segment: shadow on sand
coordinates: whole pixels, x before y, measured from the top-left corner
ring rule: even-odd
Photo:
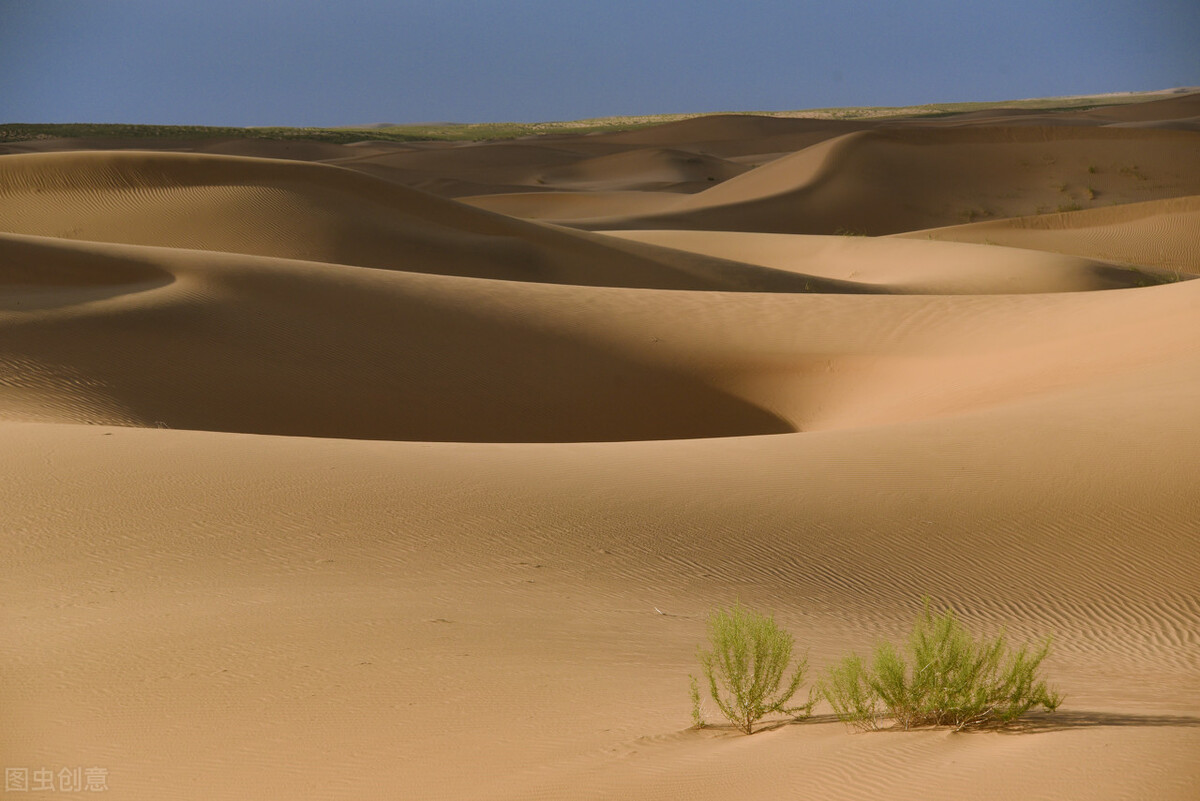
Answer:
[[[1031,713],[1005,726],[965,729],[965,733],[994,731],[1003,734],[1029,734],[1085,728],[1114,727],[1174,727],[1185,728],[1200,727],[1200,717],[1178,715],[1117,713],[1080,710],[1061,710],[1051,713],[1047,712]]]
[[[975,727],[962,730],[963,734],[996,733],[1006,735],[1035,734],[1076,729],[1110,727],[1154,727],[1200,728],[1200,717],[1162,714],[1152,715],[1075,710],[1066,711],[1030,713],[1018,720],[1008,724]],[[755,732],[774,730],[793,725],[834,724],[840,723],[834,714],[816,714],[801,720],[766,721],[756,725]],[[708,724],[705,728],[733,732],[739,731],[729,724]],[[905,732],[900,726],[891,727],[885,726],[875,731],[889,733]],[[937,727],[920,727],[912,731],[937,731]],[[949,726],[939,730],[950,731]]]

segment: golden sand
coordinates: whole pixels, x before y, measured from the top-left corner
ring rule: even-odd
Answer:
[[[623,133],[456,145],[204,143],[185,153],[43,143],[0,158],[0,476],[3,646],[0,674],[0,763],[15,768],[103,767],[113,799],[615,798],[1193,799],[1200,784],[1200,280],[1200,95],[1092,110],[853,122],[716,116]],[[745,737],[723,726],[690,730],[687,689],[708,609],[737,600],[776,614],[820,673],[847,650],[901,635],[924,594],[953,607],[978,631],[1056,637],[1046,676],[1068,696],[1063,708],[1009,732],[852,734],[821,706],[814,720]]]

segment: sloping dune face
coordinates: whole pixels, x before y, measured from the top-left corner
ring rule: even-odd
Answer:
[[[697,289],[724,288],[728,285],[689,276],[692,259],[682,269],[678,263],[653,263],[624,252],[617,258],[605,246],[576,236],[477,210],[336,167],[276,160],[169,153],[86,152],[18,155],[0,161],[0,228],[10,232],[46,237],[310,260],[376,268],[514,280]]]
[[[1179,275],[1200,273],[1200,195],[1082,211],[1005,219],[900,234],[905,237],[1004,245],[1098,258],[1172,271]]]
[[[54,246],[49,238],[0,236],[0,255],[7,259],[94,259],[96,273],[109,264],[106,303],[78,293],[74,276],[47,269],[45,280],[64,297],[52,314],[18,314],[3,322],[5,363],[13,374],[29,363],[52,367],[66,365],[88,381],[62,384],[53,406],[72,421],[304,436],[457,441],[558,441],[651,439],[771,433],[794,430],[788,422],[721,387],[730,365],[710,366],[692,344],[654,350],[654,332],[664,333],[664,322],[638,297],[618,290],[598,294],[583,306],[576,294],[497,281],[471,281],[206,252],[97,244]],[[138,262],[152,264],[170,282],[149,291],[153,278],[121,282]],[[17,383],[4,391],[12,398],[48,391],[41,383]],[[49,289],[38,285],[29,302],[45,301]],[[14,293],[7,308],[22,312],[21,296]],[[606,331],[607,323],[623,312],[627,321]],[[100,408],[122,410],[119,416],[95,414]],[[28,419],[6,409],[8,419]]]
[[[847,134],[763,166],[690,198],[686,205],[665,213],[590,224],[594,227],[678,228],[824,234],[843,232],[877,235],[969,221],[983,217],[1008,217],[1084,207],[1083,203],[1121,204],[1164,197],[1200,194],[1200,150],[1196,132],[1098,127],[1025,127],[1005,128],[892,129]]]
[[[46,152],[0,156],[0,606],[0,753],[7,768],[68,793],[76,767],[122,798],[726,798],[733,794],[915,799],[1193,799],[1200,782],[1200,491],[1200,151],[1193,96],[1064,114],[1003,112],[879,123],[721,116],[614,134],[461,145],[343,146],[261,142],[172,143],[177,152],[127,149],[122,143],[38,143]],[[808,723],[776,719],[750,738],[733,731],[708,704],[709,728],[689,729],[688,682],[711,608],[737,601],[773,613],[809,658],[810,684],[847,652],[902,638],[925,594],[980,632],[1055,638],[1046,677],[1067,696],[1062,708],[1003,731],[849,733],[823,701]]]

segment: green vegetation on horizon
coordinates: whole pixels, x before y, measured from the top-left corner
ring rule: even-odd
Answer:
[[[410,142],[415,141],[477,141],[502,140],[543,135],[581,134],[630,130],[666,123],[727,113],[792,118],[857,120],[934,117],[986,110],[1017,109],[1047,111],[1080,111],[1098,107],[1143,102],[1170,96],[1162,91],[1136,93],[986,102],[941,103],[902,107],[851,107],[765,112],[717,112],[698,114],[669,114],[609,117],[569,121],[518,123],[415,124],[363,127],[247,127],[66,123],[0,123],[0,143],[62,138],[118,139],[141,138],[185,140],[252,139],[311,141],[344,144],[366,141]]]
[[[247,127],[70,123],[52,124],[18,123],[0,124],[0,143],[63,138],[204,140],[255,139],[282,141],[310,141],[337,144],[347,144],[368,141],[408,142],[431,141],[479,141],[502,140],[556,133],[575,134],[632,129],[657,124],[653,122],[633,123],[617,122],[588,124],[584,122],[559,122],[555,123],[499,123],[408,125],[363,128],[277,127]]]

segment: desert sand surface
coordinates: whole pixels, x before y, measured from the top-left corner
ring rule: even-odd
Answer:
[[[716,116],[619,133],[453,144],[47,140],[12,146],[0,158],[0,565],[0,753],[6,766],[104,769],[112,799],[711,799],[735,797],[949,799],[1195,799],[1200,791],[1200,193],[1200,94],[1079,112],[997,112],[879,121]],[[808,656],[812,680],[848,651],[903,636],[926,594],[980,632],[1055,638],[1045,673],[1067,700],[1006,730],[852,733],[822,703],[806,723],[776,722],[748,738],[722,723],[691,729],[687,688],[710,609],[737,601],[774,614]]]

